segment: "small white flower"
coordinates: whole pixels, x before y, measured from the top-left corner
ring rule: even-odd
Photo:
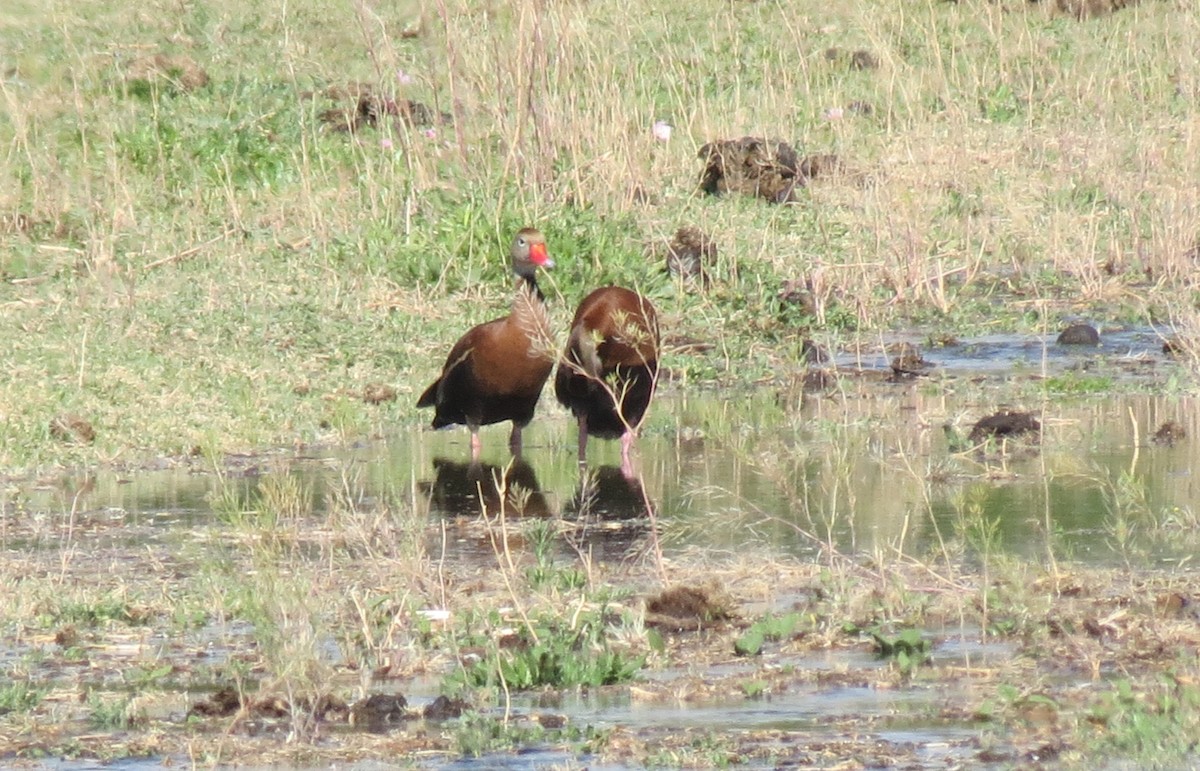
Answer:
[[[832,121],[841,120],[844,116],[844,110],[840,107],[832,107],[826,110],[823,117],[827,120]]]
[[[665,121],[660,120],[653,123],[652,132],[655,139],[661,142],[666,142],[670,140],[672,130],[672,126]]]

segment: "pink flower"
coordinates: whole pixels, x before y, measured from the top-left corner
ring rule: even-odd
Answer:
[[[831,107],[825,111],[823,117],[827,120],[832,121],[841,120],[844,116],[844,110],[840,107]]]
[[[670,139],[672,131],[672,126],[665,121],[660,120],[653,123],[652,132],[655,139],[661,142],[666,142]]]
[[[429,139],[433,139],[437,138],[437,133],[436,129],[432,128],[425,128],[422,133],[425,137]]]
[[[408,85],[413,83],[414,79],[412,75],[402,70],[397,70],[397,79],[400,85]]]
[[[389,138],[385,137],[380,139],[380,147],[385,150],[389,150],[393,149],[393,141]]]

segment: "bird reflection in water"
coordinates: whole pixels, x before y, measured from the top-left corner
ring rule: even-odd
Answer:
[[[434,479],[427,487],[432,510],[449,517],[474,517],[483,513],[490,517],[503,513],[507,516],[544,517],[551,515],[550,509],[531,464],[515,456],[511,462],[502,466],[486,463],[463,463],[444,458],[433,459]]]
[[[631,475],[618,466],[581,467],[579,484],[567,510],[578,526],[573,539],[577,546],[587,548],[595,559],[620,559],[630,555],[640,537],[649,531],[654,519],[653,504],[645,493],[641,475]]]

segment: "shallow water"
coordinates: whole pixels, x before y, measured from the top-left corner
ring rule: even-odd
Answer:
[[[1193,397],[1162,395],[1041,396],[1035,384],[1045,377],[1080,372],[1136,378],[1166,364],[1151,330],[1106,335],[1101,349],[1065,349],[1048,341],[995,336],[924,352],[936,364],[927,377],[885,383],[888,361],[881,352],[839,356],[843,377],[824,393],[809,393],[786,379],[751,392],[719,393],[666,388],[637,448],[636,477],[621,474],[616,443],[592,442],[590,471],[582,473],[574,458],[574,430],[564,413],[546,400],[541,418],[527,431],[525,457],[513,464],[505,447],[506,427],[485,429],[483,463],[470,465],[466,432],[401,428],[379,441],[360,446],[222,459],[217,469],[173,468],[60,477],[5,489],[0,515],[0,548],[13,553],[69,548],[163,548],[215,539],[230,528],[224,502],[253,500],[271,483],[290,479],[314,520],[330,510],[333,498],[406,509],[431,526],[428,548],[450,560],[494,560],[494,544],[469,524],[503,514],[517,534],[532,520],[559,518],[573,526],[558,546],[565,557],[585,548],[595,560],[622,560],[644,549],[654,522],[666,556],[699,550],[810,557],[835,551],[849,555],[896,554],[976,559],[983,553],[1007,553],[1039,562],[1055,559],[1093,565],[1178,566],[1196,554],[1200,489],[1194,473],[1200,424]],[[867,718],[876,737],[915,746],[930,765],[961,762],[959,743],[978,729],[936,717],[941,706],[968,702],[963,691],[916,688],[889,690],[841,685],[793,689],[775,698],[682,706],[640,705],[628,697],[570,697],[554,706],[576,724],[726,730],[732,722],[745,730],[825,731],[830,716]],[[1044,428],[1038,442],[953,453],[943,425],[967,435],[973,422],[1005,405],[1035,412]],[[1003,661],[1013,652],[1006,644],[982,643],[979,632],[959,630],[937,641],[933,664],[970,667]],[[786,664],[807,670],[865,670],[884,665],[858,652],[792,659]],[[555,749],[493,757],[491,766],[524,769],[573,760]],[[1188,437],[1170,447],[1151,441],[1156,428],[1168,420],[1181,426]],[[25,644],[0,647],[0,663],[29,651]],[[414,706],[433,696],[433,680],[427,693],[407,689]],[[643,673],[650,681],[683,675],[669,670]],[[213,638],[247,633],[226,623]],[[141,768],[141,761],[122,761],[118,767]],[[63,760],[51,767],[87,768]]]

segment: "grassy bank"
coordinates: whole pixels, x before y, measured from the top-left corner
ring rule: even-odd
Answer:
[[[500,255],[515,228],[535,223],[545,231],[558,265],[550,285],[554,316],[563,326],[585,289],[610,281],[637,285],[659,304],[669,334],[714,342],[714,354],[674,353],[668,362],[688,383],[749,383],[797,372],[801,337],[811,334],[834,345],[900,328],[962,336],[987,331],[1056,332],[1065,319],[1194,327],[1193,271],[1200,195],[1200,66],[1192,50],[1200,20],[1186,2],[1150,2],[1084,22],[1039,3],[865,3],[846,9],[706,2],[634,9],[616,2],[371,4],[315,1],[248,7],[236,3],[146,4],[131,15],[120,2],[94,2],[7,3],[0,15],[0,48],[5,50],[0,128],[0,324],[5,336],[5,377],[0,380],[0,468],[7,470],[354,439],[418,418],[411,404],[466,324],[503,313],[509,289]],[[844,169],[799,191],[794,205],[697,194],[701,144],[748,134],[783,138],[805,153],[837,153]],[[355,98],[327,89],[353,82],[429,106],[429,126],[387,115],[353,132],[336,131],[323,116],[329,109],[355,110]],[[707,290],[664,274],[664,245],[683,224],[701,228],[719,248]],[[809,284],[815,303],[802,309],[777,298],[786,281]],[[76,415],[95,430],[94,441],[77,442],[54,422],[61,415]],[[395,387],[397,401],[370,406],[360,396],[371,383]],[[650,127],[659,119],[674,125],[670,141],[655,140]]]

